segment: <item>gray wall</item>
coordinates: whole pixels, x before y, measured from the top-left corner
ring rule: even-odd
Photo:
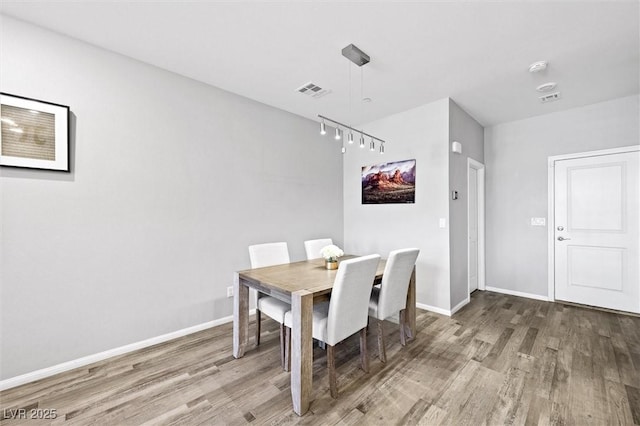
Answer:
[[[1,274],[1,375],[3,379],[230,315],[233,300],[226,298],[226,287],[232,285],[233,271],[249,267],[248,244],[271,241],[288,241],[293,261],[304,258],[303,239],[328,236],[341,245],[343,236],[342,156],[338,148],[319,136],[314,122],[9,18],[2,18],[0,61],[0,89],[5,92],[69,105],[74,116],[74,142],[71,174],[2,168],[0,181],[2,241]]]
[[[467,159],[471,158],[484,164],[484,128],[451,99],[449,106],[449,199],[450,237],[450,275],[451,309],[468,298],[468,204]],[[451,144],[454,140],[462,144],[462,154],[456,154],[451,151]],[[453,201],[450,193],[458,190],[458,199]]]
[[[448,107],[449,99],[445,99],[390,116],[364,126],[365,131],[388,141],[385,155],[359,148],[356,144],[348,148],[344,161],[344,211],[345,247],[347,252],[363,254],[378,253],[386,257],[391,250],[409,247],[418,247],[421,251],[417,263],[417,302],[428,306],[448,310],[450,306],[449,281],[449,240],[448,229],[440,229],[438,225],[439,218],[448,218]],[[361,205],[361,167],[368,165],[416,158],[416,204]]]
[[[486,285],[546,297],[548,293],[547,272],[547,227],[531,227],[530,217],[547,217],[548,212],[547,191],[547,158],[551,156],[639,144],[640,139],[639,122],[639,97],[635,95],[588,106],[498,125],[485,129],[486,203]]]

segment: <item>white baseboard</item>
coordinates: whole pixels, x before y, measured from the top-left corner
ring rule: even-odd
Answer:
[[[470,303],[470,297],[468,297],[459,303],[450,310],[429,305],[421,303],[416,303],[416,307],[425,310],[448,316],[450,317],[469,303]],[[489,291],[516,296],[545,301],[549,301],[548,297],[505,289],[498,288],[494,287],[486,286],[484,290]]]
[[[462,301],[455,306],[451,309],[451,315],[455,314],[458,311],[469,303],[470,303],[470,298],[468,295],[467,298]]]
[[[119,347],[66,362],[0,381],[0,391],[8,389],[38,380],[77,368],[82,367],[112,357],[120,355],[161,343],[233,321],[233,316],[229,316],[186,328]],[[255,314],[255,310],[251,310],[250,315]]]
[[[527,293],[511,290],[493,287],[487,286],[484,288],[488,291],[505,294],[532,299],[545,301],[549,301],[549,297],[533,294]]]
[[[425,310],[429,311],[448,316],[451,316],[452,314],[450,310],[445,309],[425,304],[420,303],[416,303],[416,307]]]

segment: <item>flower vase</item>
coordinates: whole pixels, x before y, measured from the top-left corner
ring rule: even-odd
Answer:
[[[338,264],[337,260],[326,260],[325,265],[327,270],[333,270],[338,269]]]

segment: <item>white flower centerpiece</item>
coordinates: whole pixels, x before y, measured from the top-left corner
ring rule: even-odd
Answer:
[[[330,245],[323,247],[320,251],[321,256],[325,259],[325,264],[327,269],[338,269],[338,264],[337,259],[344,255],[344,251],[335,245]]]

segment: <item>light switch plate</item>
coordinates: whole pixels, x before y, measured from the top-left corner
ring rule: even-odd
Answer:
[[[442,229],[446,228],[446,218],[440,218],[439,221],[439,228],[443,228]]]
[[[542,217],[532,217],[531,220],[531,226],[546,226],[546,218]]]

